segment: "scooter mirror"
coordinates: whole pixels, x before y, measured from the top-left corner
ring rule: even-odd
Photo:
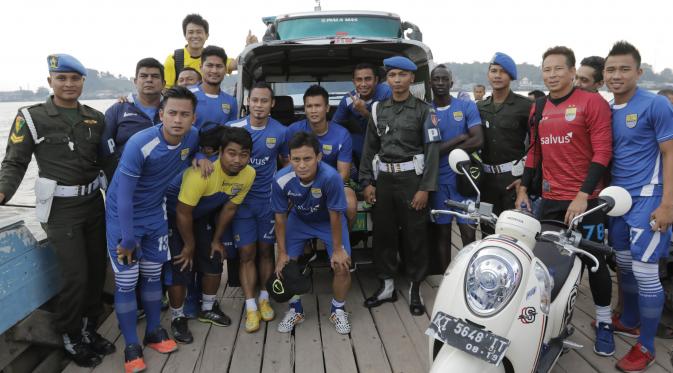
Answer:
[[[623,188],[616,186],[611,186],[602,190],[598,197],[603,201],[608,204],[607,208],[607,215],[615,217],[624,215],[629,211],[632,205],[632,199],[628,191]]]
[[[468,169],[470,163],[470,159],[468,153],[461,149],[455,149],[450,152],[449,157],[449,164],[451,168],[455,173],[459,174],[463,174],[462,168]]]

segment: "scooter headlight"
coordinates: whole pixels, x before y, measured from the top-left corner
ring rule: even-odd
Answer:
[[[518,259],[511,253],[503,249],[494,247],[488,247],[478,251],[472,258],[469,263],[465,281],[465,292],[468,306],[472,312],[479,316],[484,317],[493,315],[500,311],[509,301],[517,289],[521,280],[521,265]]]
[[[543,313],[548,314],[550,309],[551,300],[551,296],[552,290],[554,286],[554,281],[547,270],[539,262],[535,262],[534,271],[536,278],[538,282],[538,289],[540,293],[540,308]]]

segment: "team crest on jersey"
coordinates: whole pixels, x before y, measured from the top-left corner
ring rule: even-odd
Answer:
[[[238,242],[240,241],[240,236],[241,235],[237,234],[234,236],[234,240]]]
[[[323,154],[327,155],[331,154],[333,149],[331,144],[323,144],[322,149]]]
[[[638,115],[635,113],[633,114],[627,114],[626,117],[626,126],[629,128],[634,128],[637,124]]]
[[[461,111],[457,111],[453,113],[454,120],[459,122],[463,120],[463,112]]]
[[[576,114],[577,110],[576,107],[568,107],[565,112],[565,120],[568,121],[572,121],[576,118]]]
[[[267,138],[266,139],[266,147],[270,149],[273,149],[275,146],[277,142],[277,139],[274,137],[269,137]]]
[[[190,148],[184,148],[186,149],[182,149],[180,155],[182,161],[186,160],[189,154],[190,150]]]
[[[315,198],[320,198],[322,196],[322,192],[320,188],[311,188],[311,195]]]
[[[231,110],[231,105],[226,103],[221,104],[222,110],[225,114],[229,114]]]
[[[230,195],[236,195],[243,189],[243,185],[239,183],[232,183],[234,184],[230,184]]]

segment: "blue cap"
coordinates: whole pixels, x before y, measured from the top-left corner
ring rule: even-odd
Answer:
[[[78,73],[83,76],[86,76],[86,70],[84,66],[74,57],[70,55],[66,54],[52,54],[47,57],[49,72],[73,72]]]
[[[399,56],[395,56],[383,60],[384,66],[388,69],[399,69],[409,71],[416,71],[417,67],[411,60],[405,57]]]
[[[496,64],[500,66],[508,73],[512,80],[517,80],[517,70],[516,65],[514,61],[511,57],[504,53],[496,52],[492,59],[490,63],[492,64]]]

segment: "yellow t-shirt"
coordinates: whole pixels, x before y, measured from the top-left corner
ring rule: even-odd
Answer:
[[[183,174],[178,200],[187,205],[195,207],[192,215],[195,219],[205,215],[214,210],[223,204],[229,201],[240,206],[250,189],[254,181],[256,174],[255,170],[252,166],[248,165],[235,176],[229,176],[223,171],[218,159],[214,164],[214,170],[205,180],[201,175],[200,170],[191,168],[187,169]]]
[[[166,59],[164,65],[164,76],[166,83],[164,88],[168,89],[175,85],[177,79],[177,75],[174,57],[172,52]],[[190,67],[196,70],[201,73],[200,67],[201,63],[201,55],[197,58],[192,57],[189,53],[186,47],[183,48],[184,54],[184,67]],[[231,58],[227,58],[227,74],[231,73],[231,67],[234,60]]]

